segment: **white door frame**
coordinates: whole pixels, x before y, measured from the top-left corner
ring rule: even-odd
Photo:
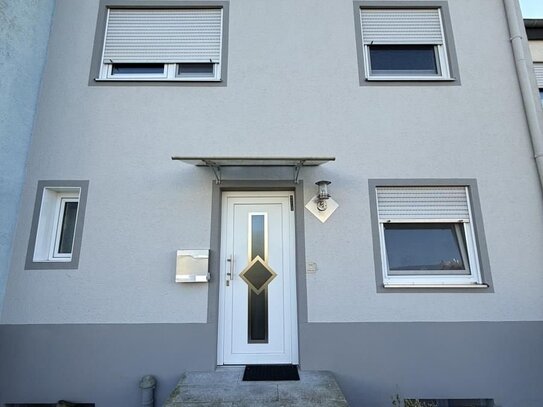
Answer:
[[[222,191],[220,199],[221,201],[221,229],[220,234],[221,248],[220,252],[219,293],[217,357],[217,365],[224,365],[224,349],[225,343],[224,339],[225,327],[225,297],[227,270],[228,266],[226,249],[227,233],[225,233],[228,220],[228,206],[227,201],[229,197],[263,198],[270,197],[270,198],[285,197],[290,200],[291,204],[295,203],[294,195],[294,191],[290,190],[280,191]],[[296,251],[295,214],[294,210],[290,210],[289,227],[289,233],[290,253],[292,253],[289,260],[290,270],[290,292],[284,294],[290,296],[290,313],[291,317],[290,326],[290,361],[285,363],[299,364],[298,339],[298,323],[296,277]]]

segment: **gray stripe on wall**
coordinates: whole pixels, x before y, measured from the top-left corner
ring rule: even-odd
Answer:
[[[391,407],[391,397],[397,394],[405,398],[460,398],[464,399],[491,398],[500,407],[541,407],[541,384],[543,380],[543,321],[531,322],[461,322],[441,323],[437,322],[389,323],[313,323],[300,325],[301,357],[303,370],[328,370],[333,372],[350,405],[358,407]]]
[[[391,396],[399,393],[402,397],[453,398],[493,398],[499,407],[541,407],[540,385],[543,381],[543,321],[531,322],[380,323],[300,323],[301,367],[305,370],[328,370],[334,373],[350,404],[357,407],[391,407]],[[153,374],[158,378],[157,405],[162,404],[184,371],[212,371],[216,363],[216,328],[214,324],[96,324],[92,325],[0,325],[0,403],[53,403],[60,399],[70,399],[81,402],[95,402],[97,407],[139,405],[138,381],[144,374]]]

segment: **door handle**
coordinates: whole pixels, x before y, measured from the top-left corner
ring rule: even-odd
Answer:
[[[227,257],[227,261],[229,264],[229,271],[225,274],[227,275],[226,280],[226,285],[228,286],[230,285],[230,281],[233,280],[234,270],[234,255],[230,255],[228,259]]]

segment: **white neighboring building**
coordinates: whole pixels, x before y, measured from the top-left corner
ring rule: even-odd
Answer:
[[[543,104],[543,19],[524,19],[528,41],[534,65],[535,74],[540,96]]]

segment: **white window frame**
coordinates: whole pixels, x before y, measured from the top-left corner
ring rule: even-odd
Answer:
[[[108,30],[109,18],[110,10],[116,7],[108,7],[106,17],[106,21],[104,33],[104,38],[102,46],[101,61],[99,76],[96,80],[101,81],[163,81],[196,82],[216,82],[221,80],[222,59],[224,20],[224,8],[216,7],[221,10],[221,23],[220,50],[219,62],[213,62],[213,76],[208,77],[196,76],[181,76],[177,74],[178,70],[178,65],[184,63],[190,62],[174,63],[164,63],[164,72],[161,74],[113,74],[112,69],[115,62],[111,63],[104,63],[103,59],[106,43],[106,37]],[[192,7],[188,7],[188,10],[192,8],[196,9],[199,7],[196,6]],[[160,61],[155,64],[160,64]]]
[[[74,229],[74,234],[71,253],[59,253],[58,248],[59,246],[65,207],[65,204],[69,202],[78,202],[78,208],[74,227],[77,228],[77,218],[79,218],[81,189],[76,187],[72,188],[65,188],[45,187],[43,190],[42,203],[39,216],[33,259],[34,262],[68,262],[72,260],[73,249],[76,233]]]
[[[441,32],[443,36],[443,44],[433,44],[436,57],[436,62],[438,71],[438,75],[419,75],[415,74],[411,75],[393,74],[386,75],[382,74],[372,74],[370,55],[370,48],[371,44],[365,44],[362,37],[365,78],[370,81],[438,81],[442,80],[447,81],[454,80],[451,76],[450,63],[449,64],[447,45],[443,21],[442,9],[439,7],[427,7],[426,9],[438,10],[439,15]],[[377,45],[396,45],[394,44],[374,44]],[[393,9],[402,10],[401,6]],[[366,8],[362,7],[361,6],[360,13]],[[411,8],[404,7],[405,11]],[[363,37],[363,28],[362,26],[361,31]],[[411,44],[414,45],[421,45],[419,44]]]
[[[379,228],[379,235],[383,281],[384,287],[406,287],[411,286],[434,287],[487,287],[482,282],[478,252],[469,192],[469,188],[465,186],[467,203],[469,214],[469,221],[460,221],[457,219],[380,219],[378,216]],[[423,269],[410,275],[389,275],[389,270],[387,250],[385,235],[385,224],[391,224],[393,223],[425,224],[432,223],[446,223],[462,225],[464,234],[470,274],[466,275],[456,274],[425,274]],[[375,198],[378,206],[379,203],[377,195],[378,187],[375,190]]]

